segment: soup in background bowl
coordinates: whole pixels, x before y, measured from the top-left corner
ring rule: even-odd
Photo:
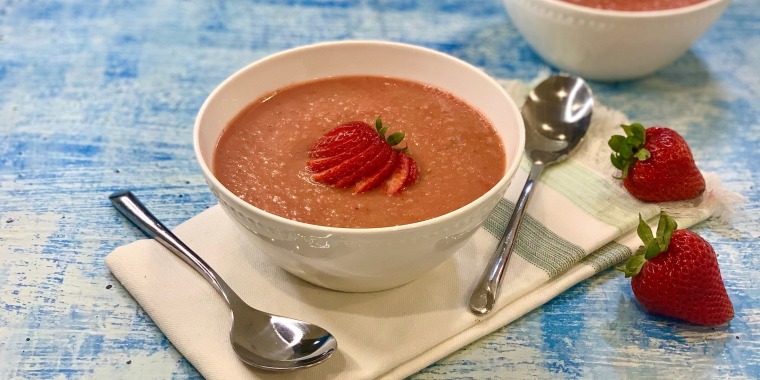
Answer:
[[[194,128],[194,144],[197,160],[209,186],[225,210],[251,244],[285,270],[307,281],[331,289],[355,292],[384,290],[405,284],[421,276],[437,266],[462,247],[488,216],[502,197],[515,173],[524,150],[524,127],[518,107],[500,85],[480,70],[465,62],[437,51],[411,45],[377,41],[344,41],[317,44],[293,49],[256,61],[230,76],[211,93],[199,111]],[[245,201],[221,182],[214,173],[214,162],[221,137],[228,126],[256,101],[271,94],[306,83],[340,77],[371,77],[412,82],[440,90],[465,103],[479,114],[493,129],[503,149],[505,163],[496,183],[473,200],[441,215],[405,224],[366,228],[335,227],[299,221],[263,209]],[[416,183],[409,188],[409,194],[393,195],[399,199],[411,195]],[[404,129],[403,125],[390,124],[390,128]],[[417,181],[426,181],[424,171]],[[303,111],[299,108],[290,110],[296,114]],[[389,196],[376,189],[376,195]],[[358,198],[369,194],[350,194]],[[445,188],[448,184],[443,182],[438,186]],[[419,167],[424,168],[427,163],[421,162]]]
[[[685,7],[706,1],[707,0],[637,0],[633,1],[629,0],[560,0],[573,4],[592,8],[616,11],[655,11]]]

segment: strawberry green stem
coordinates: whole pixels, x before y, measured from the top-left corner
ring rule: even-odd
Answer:
[[[384,141],[392,147],[394,147],[403,141],[406,135],[401,131],[395,132],[390,135],[386,137],[385,135],[388,129],[388,126],[383,125],[381,117],[377,117],[375,123],[375,127],[377,132],[381,137]],[[409,148],[405,146],[404,148],[396,148],[396,150],[402,151],[407,154]]]
[[[621,125],[626,135],[627,136],[616,135],[612,136],[608,142],[608,146],[613,150],[610,159],[614,167],[621,170],[621,176],[615,178],[622,179],[627,177],[629,169],[636,161],[644,161],[650,157],[650,152],[644,148],[646,141],[646,129],[641,123],[634,123],[630,125]]]
[[[625,273],[626,278],[632,277],[638,274],[646,262],[652,259],[661,253],[667,250],[673,233],[677,227],[677,222],[665,212],[661,211],[660,213],[656,235],[653,235],[652,231],[648,224],[642,218],[639,213],[639,223],[637,229],[637,233],[644,244],[638,248],[636,252],[625,263],[615,268]]]

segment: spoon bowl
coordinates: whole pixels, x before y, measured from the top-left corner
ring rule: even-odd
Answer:
[[[563,160],[576,148],[586,134],[590,125],[594,102],[591,90],[582,78],[564,75],[556,75],[546,79],[530,92],[521,110],[526,132],[525,151],[532,164],[526,183],[518,199],[505,231],[494,253],[470,298],[470,310],[477,315],[485,315],[493,309],[503,278],[506,267],[512,252],[522,217],[536,181],[545,167]]]
[[[255,309],[244,302],[205,261],[188,247],[145,208],[136,196],[128,191],[114,192],[109,198],[115,207],[146,234],[152,237],[192,267],[208,281],[221,295],[230,306],[232,317],[232,325],[230,329],[230,342],[237,356],[245,363],[261,369],[276,371],[290,370],[312,366],[322,362],[330,357],[337,348],[337,341],[330,333],[321,327],[307,322],[271,314]]]
[[[529,93],[521,110],[522,117],[526,125],[526,153],[533,162],[539,161],[548,164],[561,161],[581,142],[589,127],[593,108],[593,97],[590,89],[583,79],[569,76],[559,75],[550,77],[541,83]]]
[[[323,329],[310,323],[280,316],[267,314],[255,309],[240,301],[236,307],[230,307],[233,311],[233,320],[230,332],[230,341],[234,350],[239,358],[246,363],[255,367],[270,370],[285,370],[308,367],[319,363],[330,357],[337,347],[337,343],[333,336]]]

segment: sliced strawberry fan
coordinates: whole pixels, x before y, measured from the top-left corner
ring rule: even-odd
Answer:
[[[318,182],[327,184],[337,188],[353,188],[354,193],[366,192],[384,184],[385,192],[389,195],[397,195],[417,181],[419,169],[414,159],[409,156],[407,148],[395,148],[404,138],[403,132],[396,132],[386,137],[387,127],[382,124],[382,120],[378,117],[374,127],[362,121],[353,121],[342,124],[323,135],[311,148],[306,166],[313,174],[312,179]]]

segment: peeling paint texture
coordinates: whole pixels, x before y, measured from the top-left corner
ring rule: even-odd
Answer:
[[[106,268],[103,258],[116,247],[144,236],[111,207],[106,196],[116,189],[132,189],[171,227],[215,204],[193,157],[191,130],[197,112],[205,98],[225,77],[252,61],[288,48],[325,40],[380,39],[417,44],[449,53],[481,67],[493,76],[529,81],[550,68],[532,51],[513,26],[500,0],[307,0],[199,1],[157,0],[101,1],[67,0],[34,1],[0,0],[0,379],[196,379],[201,375],[181,356]],[[760,379],[760,190],[760,0],[734,0],[722,18],[680,59],[649,78],[625,83],[592,83],[598,100],[642,123],[669,125],[685,136],[701,169],[718,173],[726,187],[747,197],[728,223],[710,219],[694,228],[714,245],[737,314],[728,326],[700,329],[646,314],[636,303],[626,279],[610,270],[578,285],[535,311],[419,372],[413,379],[475,379],[635,378]]]

